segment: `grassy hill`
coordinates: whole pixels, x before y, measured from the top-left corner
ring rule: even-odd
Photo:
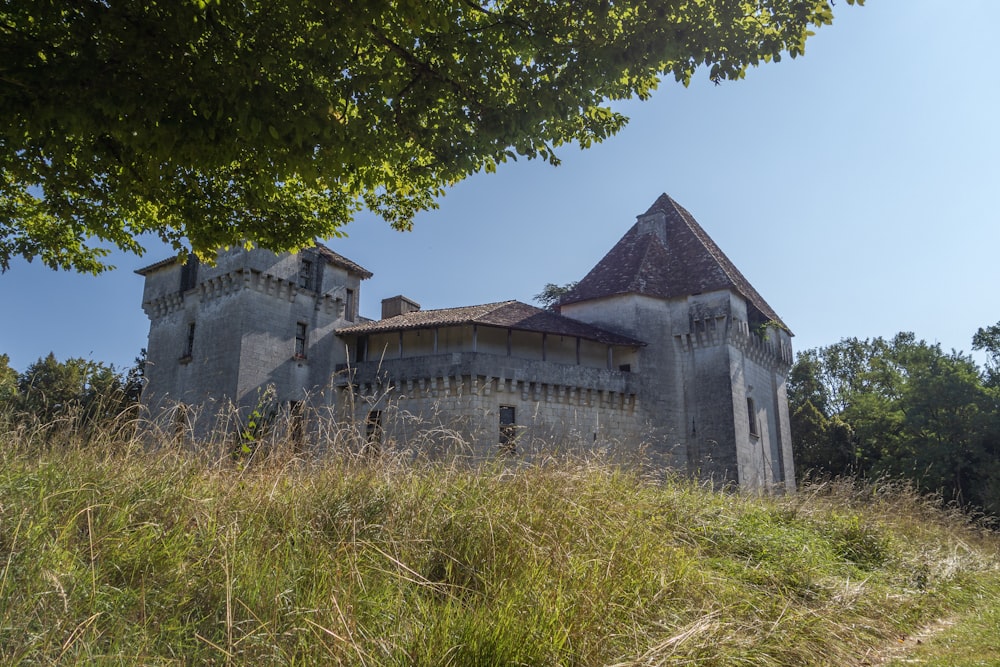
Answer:
[[[389,456],[374,462],[339,453],[308,462],[280,452],[249,466],[166,448],[146,452],[126,437],[110,434],[84,449],[49,433],[0,429],[0,661],[7,664],[694,665],[889,665],[907,638],[927,627],[943,627],[947,646],[966,653],[948,658],[922,657],[926,664],[989,664],[987,633],[999,620],[998,537],[965,517],[893,484],[856,487],[846,482],[807,486],[793,496],[770,498],[720,492],[634,464],[624,465],[596,455],[539,458],[531,465],[507,460],[480,465],[415,462]]]

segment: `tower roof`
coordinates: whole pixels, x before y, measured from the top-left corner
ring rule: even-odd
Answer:
[[[323,244],[316,242],[315,247],[320,256],[324,258],[327,262],[340,267],[365,279],[371,278],[374,274],[363,267],[343,256],[335,252]]]
[[[666,194],[662,194],[645,213],[637,217],[637,221],[593,269],[559,303],[566,304],[631,293],[661,298],[675,298],[705,292],[729,289],[740,294],[767,319],[787,328],[774,311],[709,236],[688,211]]]

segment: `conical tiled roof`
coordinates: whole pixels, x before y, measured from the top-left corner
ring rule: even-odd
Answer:
[[[768,320],[772,320],[788,330],[774,311],[709,236],[688,211],[666,194],[662,194],[594,268],[559,303],[566,304],[630,293],[662,298],[672,298],[719,290],[730,289],[740,294]]]

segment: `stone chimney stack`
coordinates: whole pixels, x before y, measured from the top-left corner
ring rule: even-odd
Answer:
[[[665,213],[660,210],[653,210],[637,217],[639,235],[652,234],[658,237],[661,242],[666,246],[667,240],[667,221]]]
[[[400,315],[404,315],[411,312],[415,312],[420,310],[420,304],[401,295],[393,296],[382,300],[381,319],[386,319]]]

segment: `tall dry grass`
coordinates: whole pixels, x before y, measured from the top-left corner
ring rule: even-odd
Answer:
[[[337,436],[321,457],[311,457],[289,442],[271,441],[250,460],[232,456],[232,442],[198,450],[163,432],[152,442],[146,425],[127,419],[81,437],[70,429],[3,423],[0,427],[0,661],[12,664],[674,665],[859,665],[867,653],[930,620],[973,605],[976,596],[997,593],[997,541],[988,529],[900,485],[830,482],[777,498],[717,492],[701,484],[610,459],[600,453],[534,457],[531,466],[512,460],[424,459],[394,454],[390,442],[377,457],[361,453],[349,433]]]

